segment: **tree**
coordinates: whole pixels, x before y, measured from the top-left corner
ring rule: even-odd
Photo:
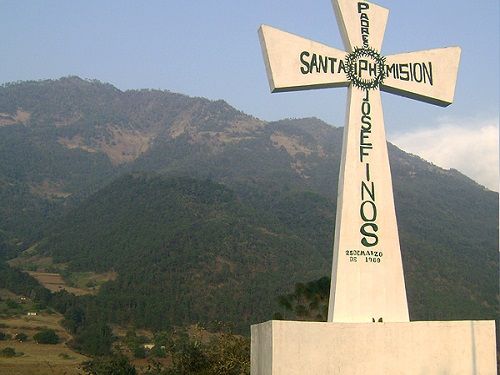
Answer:
[[[286,312],[292,313],[292,318],[300,320],[326,321],[328,308],[330,285],[330,278],[324,277],[317,280],[306,283],[296,283],[294,293],[285,295],[278,297],[278,302],[284,312],[277,312],[272,316],[278,320],[284,319]]]
[[[82,368],[86,375],[136,375],[137,372],[134,366],[130,364],[127,358],[123,355],[112,355],[114,356],[102,357],[97,357],[89,361],[84,363]]]
[[[228,333],[216,334],[210,334],[200,327],[198,332],[194,332],[189,333],[185,331],[177,332],[171,337],[171,341],[169,347],[169,351],[172,358],[172,365],[170,368],[161,370],[161,366],[157,363],[152,362],[154,366],[150,369],[150,374],[181,375],[244,375],[250,373],[250,339]],[[212,336],[208,340],[206,336]]]
[[[211,364],[209,374],[241,375],[250,373],[250,343],[249,339],[241,336],[236,336],[228,333],[224,333],[216,336],[207,346],[207,350]]]
[[[101,322],[99,323],[94,323],[89,325],[83,326],[81,330],[75,338],[75,346],[87,354],[94,355],[111,355],[111,346],[114,340],[111,328],[106,324]]]
[[[59,341],[59,337],[55,332],[54,330],[50,329],[44,329],[33,336],[33,338],[37,343],[42,344],[57,344]]]
[[[174,342],[172,353],[172,363],[173,363],[170,374],[175,375],[179,374],[190,375],[195,375],[208,374],[208,370],[210,366],[209,358],[203,349],[203,344],[199,341],[190,339],[187,335],[183,335]]]
[[[76,333],[80,327],[84,324],[85,320],[85,312],[82,307],[78,306],[72,306],[67,308],[64,314],[65,320],[64,318],[63,324],[72,334]]]

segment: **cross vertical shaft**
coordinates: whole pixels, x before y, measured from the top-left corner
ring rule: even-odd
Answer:
[[[347,119],[344,129],[344,138],[338,188],[338,195],[328,321],[337,322],[409,321],[407,302],[395,211],[380,92],[378,86],[371,89],[361,85],[377,76],[377,66],[380,62],[359,52],[352,61],[351,74],[359,78],[360,82],[350,85],[348,92]],[[388,13],[386,9],[367,2],[332,1],[346,50],[352,54],[358,48],[372,49],[376,52],[381,50]]]
[[[328,321],[333,322],[370,322],[381,318],[385,321],[409,321],[408,312],[393,197],[391,175],[389,165],[380,94],[379,90],[366,91],[350,86],[348,96],[348,119],[344,128],[344,138],[339,180],[337,208]]]

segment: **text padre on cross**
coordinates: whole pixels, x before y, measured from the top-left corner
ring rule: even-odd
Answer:
[[[348,87],[347,121],[345,125],[339,182],[328,322],[408,322],[409,317],[394,202],[384,125],[380,90],[443,106],[452,104],[461,50],[457,47],[444,48],[386,56],[380,55],[389,10],[370,2],[350,0],[332,0],[334,9],[347,52],[264,25],[260,26],[259,33],[271,91],[278,92],[335,87]]]

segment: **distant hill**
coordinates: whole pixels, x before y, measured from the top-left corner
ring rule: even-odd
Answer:
[[[274,299],[296,283],[329,275],[342,130],[315,119],[290,119],[267,123],[236,110],[223,101],[211,101],[158,90],[121,91],[108,84],[71,77],[53,81],[19,82],[0,87],[0,250],[8,257],[36,242],[39,251],[53,256],[76,270],[117,271],[119,277],[102,288],[98,296],[118,320],[130,319],[157,326],[160,314],[165,322],[226,319],[242,326],[272,316]],[[494,318],[498,312],[498,193],[489,191],[455,170],[444,170],[388,144],[411,317],[417,319]],[[144,298],[149,295],[156,301],[148,318],[144,318]]]

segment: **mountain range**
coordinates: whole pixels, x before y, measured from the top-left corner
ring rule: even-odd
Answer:
[[[343,130],[313,118],[266,122],[239,111],[226,103],[159,90],[120,90],[109,84],[73,77],[51,80],[8,83],[0,88],[0,251],[4,259],[35,254],[51,258],[55,265],[63,265],[67,272],[115,272],[118,277],[105,283],[94,297],[109,321],[156,328],[195,322],[229,321],[243,332],[252,323],[272,318],[278,296],[292,290],[294,284],[330,275],[338,176]],[[496,318],[498,310],[498,193],[488,190],[457,171],[443,169],[388,143],[410,314],[412,320]]]

